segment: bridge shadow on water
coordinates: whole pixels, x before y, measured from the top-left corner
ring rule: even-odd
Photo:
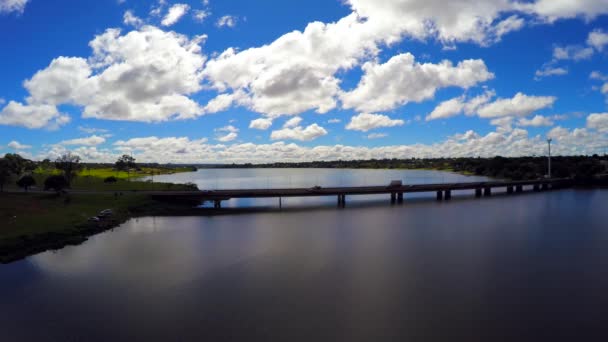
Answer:
[[[337,201],[329,201],[330,196],[322,197],[312,197],[317,201],[308,201],[308,203],[283,203],[282,206],[277,198],[274,204],[254,204],[239,206],[225,207],[220,209],[216,209],[212,207],[204,207],[205,203],[196,209],[197,213],[204,216],[212,216],[235,215],[263,213],[266,214],[277,214],[311,212],[328,211],[344,211],[381,208],[398,210],[401,209],[413,209],[423,207],[433,206],[439,208],[455,203],[464,203],[484,201],[497,201],[509,198],[527,196],[541,196],[550,193],[564,190],[556,189],[537,192],[531,188],[524,188],[524,192],[508,194],[506,190],[493,192],[491,196],[476,197],[471,191],[465,190],[454,191],[451,199],[445,200],[437,200],[435,196],[428,193],[411,194],[405,197],[403,203],[391,203],[390,196],[383,195],[363,196],[352,196],[347,199],[345,207],[341,207],[337,205]]]

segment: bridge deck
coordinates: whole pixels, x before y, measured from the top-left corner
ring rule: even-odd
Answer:
[[[509,187],[542,185],[561,186],[569,184],[570,179],[542,179],[538,180],[518,181],[491,181],[489,182],[426,184],[391,186],[336,187],[312,188],[287,188],[265,189],[240,189],[218,190],[209,190],[186,192],[160,192],[150,194],[154,197],[159,198],[176,198],[208,200],[226,200],[234,198],[255,198],[300,197],[329,196],[352,195],[395,194],[402,193],[427,192],[465,190],[487,189]]]

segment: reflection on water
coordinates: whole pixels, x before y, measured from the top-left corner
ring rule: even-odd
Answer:
[[[202,169],[192,173],[181,173],[169,175],[154,176],[154,181],[160,182],[183,183],[191,182],[195,184],[202,190],[229,189],[284,188],[309,188],[317,185],[322,187],[349,186],[387,185],[393,180],[402,180],[404,184],[429,184],[485,181],[489,178],[478,176],[466,176],[454,173],[428,170],[372,170],[350,169]],[[282,205],[286,207],[295,207],[332,204],[336,202],[336,198],[331,197],[311,198],[282,198]],[[277,206],[279,199],[233,199],[222,204],[223,207]],[[354,202],[366,202],[382,200],[386,201],[386,195],[373,195],[371,196],[350,196],[347,201],[352,204]],[[414,193],[406,195],[411,198],[421,198],[435,195],[427,193]],[[459,195],[460,191],[456,191],[453,195]],[[145,180],[152,180],[150,176]],[[471,191],[465,192],[470,195]]]
[[[331,208],[212,217],[144,218],[129,221],[116,230],[97,235],[83,245],[41,254],[16,263],[0,266],[0,329],[3,341],[45,340],[54,341],[187,341],[193,340],[296,341],[389,341],[400,340],[533,341],[565,339],[580,341],[606,332],[604,325],[608,312],[608,213],[605,209],[608,190],[568,190],[484,199],[458,198],[449,203],[408,200],[404,206],[391,206],[384,203],[362,204],[342,210]]]

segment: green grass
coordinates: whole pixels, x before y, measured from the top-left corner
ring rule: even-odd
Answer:
[[[78,229],[77,227],[87,221],[89,217],[94,216],[104,209],[113,209],[117,217],[128,217],[129,209],[144,205],[151,201],[147,196],[129,193],[116,197],[112,194],[71,194],[67,196],[58,196],[52,193],[46,194],[6,193],[0,193],[0,234],[0,246],[12,238],[23,236],[35,236],[39,234],[51,232],[70,232]]]

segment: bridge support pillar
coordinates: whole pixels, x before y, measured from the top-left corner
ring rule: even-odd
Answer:
[[[541,189],[540,190],[540,186],[539,184],[535,184],[533,185],[533,189],[535,192],[539,192]]]
[[[512,186],[508,186],[507,189],[507,193],[509,194],[513,194],[514,190],[514,187]]]
[[[452,196],[451,194],[451,190],[445,190],[444,195],[445,200],[450,200]]]
[[[484,190],[484,196],[488,197],[492,196],[492,191],[491,187],[486,187]]]
[[[220,209],[221,207],[221,201],[219,200],[215,200],[214,203],[214,208],[216,209]]]
[[[344,208],[346,205],[346,195],[338,195],[338,207],[340,208]]]
[[[392,192],[391,195],[391,204],[395,204],[396,202],[396,197],[397,197],[396,193]]]
[[[521,185],[517,185],[516,188],[515,187],[517,193],[522,193],[523,191],[523,186]]]
[[[437,201],[442,201],[443,199],[443,191],[439,190],[441,191],[437,191]]]
[[[543,183],[542,186],[542,190],[544,191],[549,190],[549,184],[547,183]]]
[[[479,198],[482,197],[482,190],[481,188],[477,188],[476,190],[475,188],[475,197]]]
[[[397,196],[397,200],[399,204],[403,204],[404,200],[404,194],[403,192],[399,192]]]

